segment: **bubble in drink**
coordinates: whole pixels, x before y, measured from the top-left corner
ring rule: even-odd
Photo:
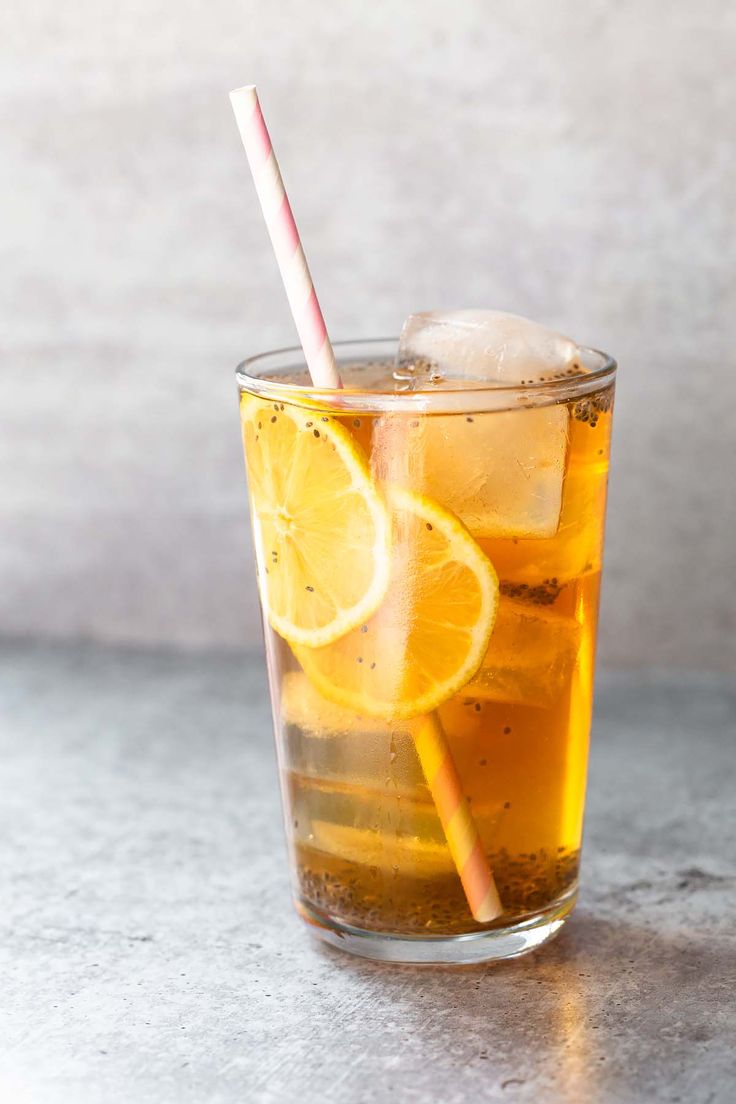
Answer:
[[[460,379],[512,385],[537,382],[583,372],[578,347],[572,340],[541,325],[517,315],[491,310],[428,311],[410,315],[403,324],[398,353],[398,371],[407,374],[416,381],[422,379],[437,383],[441,379]]]

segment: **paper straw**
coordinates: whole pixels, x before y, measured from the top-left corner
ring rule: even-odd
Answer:
[[[486,923],[498,917],[503,911],[493,876],[455,764],[437,713],[433,712],[415,722],[414,739],[418,757],[441,822],[452,858],[460,878],[471,911],[477,922]]]
[[[312,381],[316,386],[333,389],[342,387],[334,355],[288,199],[254,84],[231,91],[230,98],[255,184],[258,196]],[[453,861],[457,869],[473,916],[479,922],[489,922],[503,912],[494,880],[451,753],[437,715],[433,713],[418,720],[415,738],[418,757],[435,803]]]
[[[248,85],[230,92],[230,97],[277,262],[312,380],[315,386],[334,389],[342,386],[333,352],[290,205],[254,85]]]

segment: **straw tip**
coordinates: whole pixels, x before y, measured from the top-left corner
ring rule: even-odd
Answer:
[[[250,84],[231,90],[229,94],[231,101],[236,102],[243,99],[252,99],[256,97],[256,84]]]

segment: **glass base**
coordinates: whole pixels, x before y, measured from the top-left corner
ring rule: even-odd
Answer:
[[[548,942],[559,932],[576,903],[577,886],[546,909],[518,923],[503,928],[452,936],[404,935],[365,930],[346,924],[300,900],[294,901],[298,913],[310,926],[311,932],[324,942],[352,954],[372,960],[402,964],[424,964],[469,965],[513,958],[526,954]]]

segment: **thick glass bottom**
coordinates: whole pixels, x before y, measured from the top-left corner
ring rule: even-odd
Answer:
[[[548,942],[559,932],[576,903],[577,885],[547,908],[514,924],[466,934],[442,936],[395,934],[365,930],[349,925],[301,900],[294,901],[297,911],[310,927],[311,932],[324,942],[352,954],[373,960],[403,964],[420,964],[469,965],[513,958],[526,954]]]

